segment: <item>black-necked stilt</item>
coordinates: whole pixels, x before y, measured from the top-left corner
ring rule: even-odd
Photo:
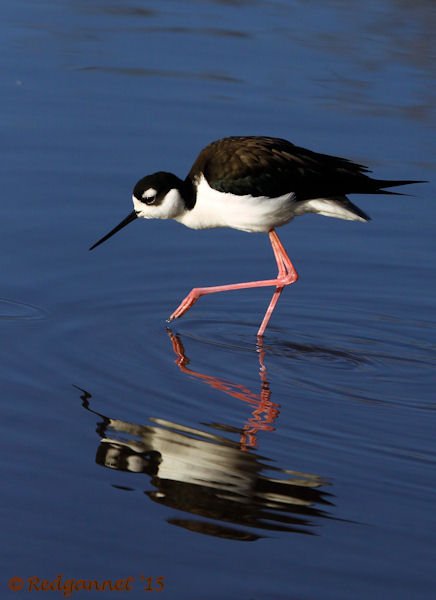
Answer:
[[[295,217],[306,213],[317,213],[325,216],[365,222],[370,218],[347,198],[345,194],[395,194],[383,188],[415,183],[419,181],[405,180],[379,180],[369,177],[367,168],[346,159],[318,153],[297,146],[281,138],[250,136],[224,138],[208,145],[199,155],[185,180],[166,172],[158,172],[144,177],[135,185],[132,196],[134,209],[122,222],[92,246],[90,250],[96,247],[139,216],[148,219],[173,219],[193,229],[228,227],[244,231],[268,233],[278,268],[277,278],[271,279],[193,289],[168,319],[172,321],[186,313],[201,296],[217,292],[267,286],[277,287],[258,331],[258,337],[263,335],[283,288],[297,280],[298,275],[277,234],[274,229],[288,223]]]

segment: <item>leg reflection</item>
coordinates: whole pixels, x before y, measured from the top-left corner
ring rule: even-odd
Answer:
[[[214,389],[219,390],[230,396],[247,403],[253,408],[251,415],[247,420],[241,431],[240,444],[241,451],[257,447],[257,435],[259,431],[275,431],[274,423],[279,414],[279,405],[271,401],[271,392],[265,364],[265,352],[262,339],[258,338],[257,350],[259,361],[259,374],[261,382],[260,393],[254,393],[243,385],[231,382],[221,378],[196,371],[188,366],[190,362],[186,354],[184,346],[179,335],[167,330],[171,341],[173,350],[176,356],[176,364],[182,372],[199,379]]]

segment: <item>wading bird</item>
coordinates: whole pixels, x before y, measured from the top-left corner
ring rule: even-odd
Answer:
[[[134,209],[122,222],[92,246],[90,251],[138,217],[149,219],[173,219],[190,228],[197,229],[227,227],[248,232],[268,233],[278,269],[277,278],[193,289],[169,317],[171,321],[184,315],[201,296],[218,292],[268,286],[276,288],[257,334],[262,337],[284,287],[297,281],[298,275],[277,234],[275,229],[290,222],[294,217],[309,213],[317,213],[328,217],[365,222],[370,218],[347,198],[347,194],[396,194],[384,189],[419,182],[410,180],[382,180],[370,178],[366,167],[343,158],[313,152],[280,138],[253,136],[223,138],[211,143],[201,151],[184,181],[172,173],[160,172],[145,176],[136,183],[132,197]]]

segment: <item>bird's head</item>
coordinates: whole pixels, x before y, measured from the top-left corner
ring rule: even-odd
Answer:
[[[149,219],[170,219],[179,216],[185,209],[185,204],[182,193],[185,183],[176,176],[171,173],[163,172],[158,172],[144,177],[135,184],[133,191],[132,198],[134,209],[130,214],[113,229],[94,244],[90,249],[91,250],[101,244],[138,217]]]
[[[135,211],[138,217],[149,219],[157,218],[160,219],[170,219],[179,215],[184,208],[184,204],[181,191],[184,183],[176,176],[171,173],[163,172],[158,172],[151,175],[148,175],[138,181],[134,187],[132,198]]]

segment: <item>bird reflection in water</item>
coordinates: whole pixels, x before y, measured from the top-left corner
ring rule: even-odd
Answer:
[[[189,359],[186,355],[180,336],[167,329],[176,358],[176,363],[182,372],[199,379],[213,388],[221,391],[230,396],[247,403],[253,408],[251,415],[244,426],[240,438],[240,450],[257,447],[257,432],[262,431],[275,431],[273,424],[279,414],[279,405],[271,401],[271,392],[265,364],[265,353],[262,338],[258,338],[257,350],[259,359],[259,372],[261,383],[260,393],[256,394],[241,384],[236,384],[217,377],[198,372],[188,367]]]
[[[225,433],[233,433],[235,429],[220,424],[211,426],[217,433],[190,427],[158,418],[149,417],[150,424],[136,424],[109,417],[92,409],[90,404],[91,394],[80,388],[83,407],[100,418],[97,428],[100,441],[96,456],[97,464],[111,469],[150,476],[154,489],[144,491],[150,499],[169,508],[185,511],[190,518],[167,518],[168,523],[199,533],[241,541],[254,541],[262,537],[257,530],[314,534],[315,519],[332,518],[326,511],[326,507],[332,506],[332,495],[321,489],[328,483],[319,476],[273,466],[270,460],[249,450],[256,445],[256,436],[259,431],[273,430],[273,423],[278,414],[278,405],[271,401],[263,350],[259,348],[261,388],[260,394],[255,394],[243,386],[197,372],[187,366],[189,362],[180,337],[169,332],[178,367],[183,372],[200,379],[212,387],[249,404],[254,410],[242,430],[240,442],[225,437]],[[130,490],[134,488],[118,485],[119,489]]]

